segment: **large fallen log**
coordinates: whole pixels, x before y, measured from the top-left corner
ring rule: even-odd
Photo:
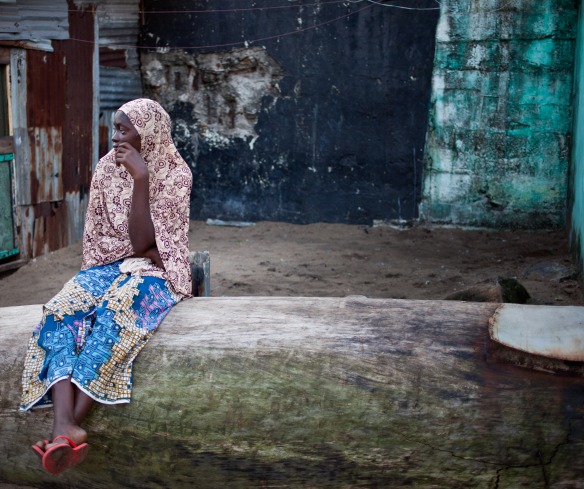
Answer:
[[[175,307],[135,364],[134,397],[130,405],[95,408],[87,422],[91,452],[84,464],[57,477],[45,473],[28,445],[50,432],[51,413],[45,410],[25,415],[17,411],[22,363],[29,332],[40,316],[40,306],[0,308],[0,482],[37,487],[235,488],[254,487],[376,487],[457,488],[578,487],[584,477],[584,380],[581,376],[555,375],[490,361],[488,323],[499,304],[433,301],[375,300],[360,297],[338,298],[193,298]]]

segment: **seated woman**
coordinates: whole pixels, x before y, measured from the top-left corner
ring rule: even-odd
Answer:
[[[26,411],[38,407],[53,406],[53,427],[50,440],[40,441],[31,447],[39,455],[46,470],[56,475],[84,460],[88,452],[87,433],[81,426],[93,403],[114,404],[130,402],[132,383],[132,362],[156,330],[173,305],[191,295],[191,272],[188,255],[189,208],[192,174],[173,143],[169,116],[158,103],[146,98],[125,103],[115,114],[112,150],[98,162],[92,181],[83,238],[83,258],[81,271],[67,283],[61,291],[44,306],[42,320],[32,333],[24,365],[21,410]]]

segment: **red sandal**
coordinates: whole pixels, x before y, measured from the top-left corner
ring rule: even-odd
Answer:
[[[42,448],[35,444],[31,446],[32,450],[42,459],[45,453],[45,452]],[[43,440],[44,445],[46,446],[50,442],[47,440]]]
[[[45,451],[42,457],[42,465],[50,473],[57,475],[61,473],[65,470],[80,464],[87,456],[89,450],[89,446],[86,442],[77,446],[72,440],[65,436],[58,436],[51,442],[54,443],[60,439],[65,440],[66,443],[59,444],[51,447]]]

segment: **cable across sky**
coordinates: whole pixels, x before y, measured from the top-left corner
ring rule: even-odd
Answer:
[[[402,9],[424,11],[433,10],[437,10],[441,7],[421,8],[405,7],[373,0],[332,0],[334,1],[311,3],[313,4],[283,6],[261,7],[251,7],[240,9],[225,9],[178,11],[139,11],[145,14],[181,14],[194,13],[198,14],[211,13],[227,13],[286,8],[291,7],[303,7],[345,4],[358,4],[367,3],[365,6],[343,15],[305,27],[301,27],[291,31],[268,36],[251,39],[245,39],[226,43],[198,45],[164,46],[126,45],[116,44],[113,48],[122,49],[155,50],[153,51],[168,50],[205,49],[216,48],[227,48],[237,46],[248,46],[256,43],[275,40],[316,29],[342,20],[369,9],[375,6],[389,7]],[[89,43],[95,42],[76,38],[69,38],[74,41]],[[108,13],[115,13],[115,10],[108,10]]]

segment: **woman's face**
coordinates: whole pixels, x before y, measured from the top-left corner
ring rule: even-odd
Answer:
[[[114,119],[114,129],[112,139],[114,150],[120,143],[127,142],[139,152],[141,151],[141,139],[138,132],[131,122],[127,115],[123,112],[118,110],[115,114]]]

